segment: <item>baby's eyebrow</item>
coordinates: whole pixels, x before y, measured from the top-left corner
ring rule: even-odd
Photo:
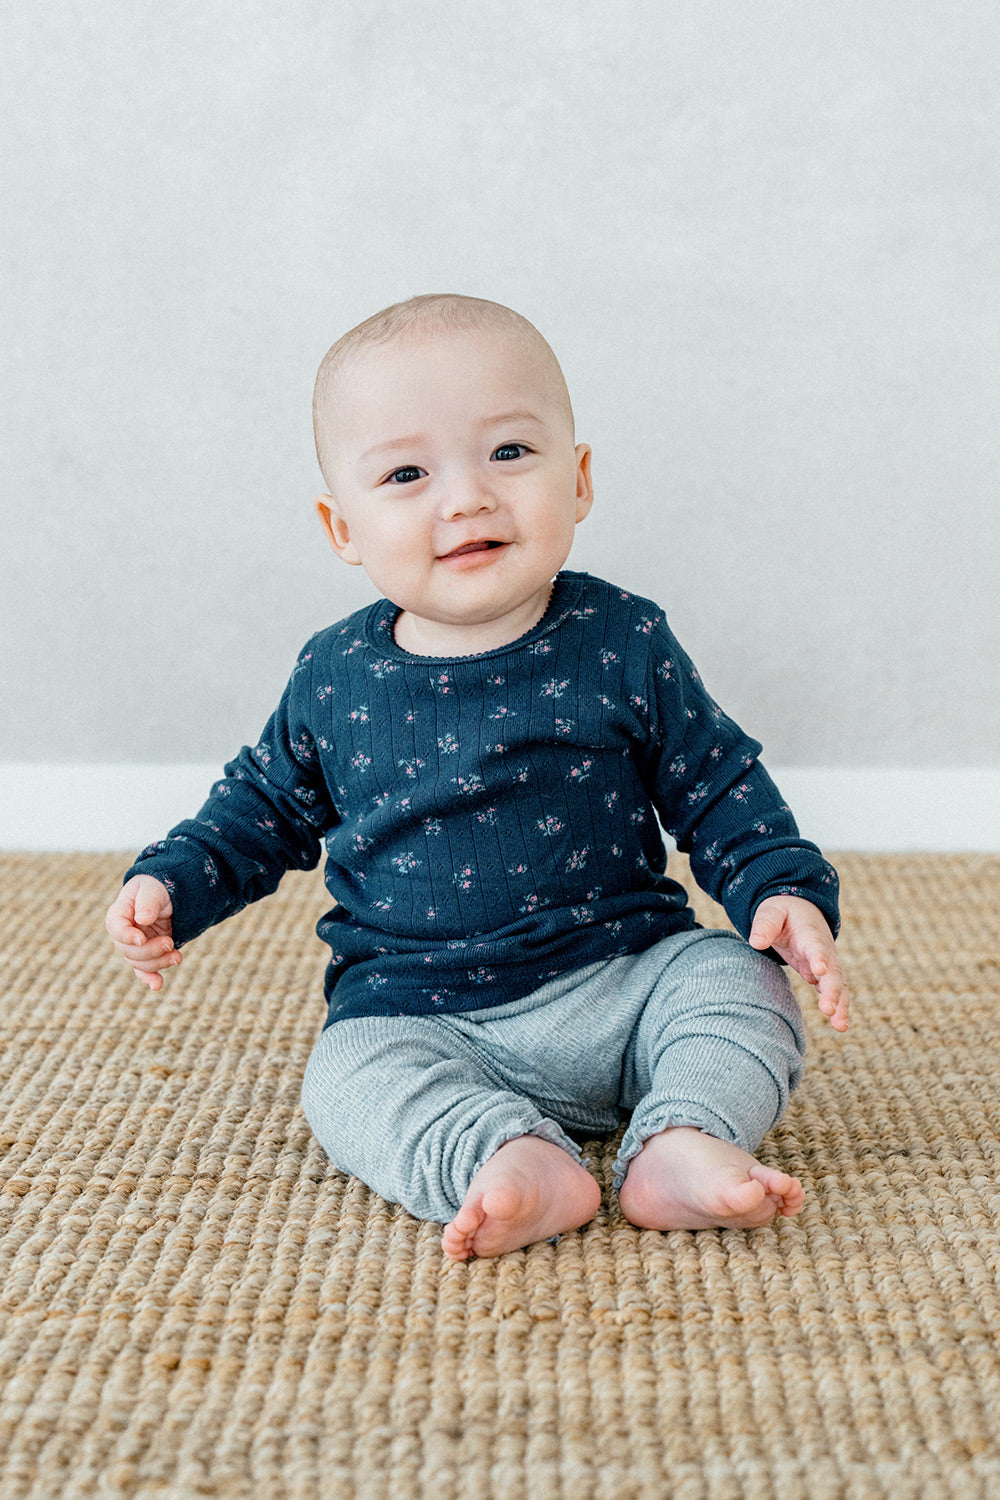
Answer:
[[[380,454],[414,447],[427,441],[426,434],[414,434],[393,439],[374,445],[361,455],[361,462]]]
[[[414,448],[427,443],[429,439],[426,434],[412,434],[388,440],[372,446],[361,455],[361,463],[382,454]],[[530,422],[539,427],[544,426],[542,420],[529,411],[519,410],[489,416],[478,420],[476,424],[483,430],[515,422]]]
[[[478,424],[483,428],[487,428],[502,425],[513,422],[522,422],[527,421],[539,426],[544,425],[541,420],[530,411],[518,410],[499,414],[484,419]]]

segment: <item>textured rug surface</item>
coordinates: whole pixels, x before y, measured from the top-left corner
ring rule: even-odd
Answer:
[[[0,1497],[287,1500],[666,1500],[810,1500],[1000,1496],[1000,967],[1000,859],[983,856],[850,856],[839,859],[855,1023],[845,1039],[824,1030],[802,985],[812,1050],[805,1083],[761,1154],[802,1177],[809,1196],[801,1217],[755,1231],[639,1232],[623,1221],[609,1183],[614,1142],[591,1142],[586,1155],[605,1192],[598,1219],[556,1243],[465,1266],[443,1261],[436,1227],[418,1223],[330,1167],[312,1140],[297,1103],[301,1070],[322,1022],[322,948],[312,931],[325,899],[317,876],[288,876],[279,893],[199,940],[161,998],[148,995],[113,955],[102,922],[126,861],[121,856],[2,856],[0,1030]],[[700,901],[701,920],[723,926],[719,911]]]

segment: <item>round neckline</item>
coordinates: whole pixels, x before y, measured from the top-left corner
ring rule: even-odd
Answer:
[[[562,570],[554,579],[549,601],[540,620],[527,631],[506,644],[487,651],[463,655],[425,656],[409,652],[397,644],[394,633],[396,622],[402,610],[388,599],[382,599],[370,608],[365,623],[364,634],[368,643],[384,657],[408,663],[449,665],[481,662],[502,656],[512,651],[523,649],[557,628],[574,608],[583,586],[584,574]]]

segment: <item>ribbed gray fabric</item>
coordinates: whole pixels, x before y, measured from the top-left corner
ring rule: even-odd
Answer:
[[[307,1065],[301,1099],[312,1129],[332,1160],[390,1201],[401,1203],[417,1217],[445,1222],[459,1206],[476,1171],[505,1141],[530,1132],[549,1139],[580,1160],[579,1150],[566,1132],[600,1136],[633,1112],[616,1164],[616,1187],[645,1139],[670,1125],[692,1125],[753,1151],[782,1113],[802,1074],[805,1042],[800,1013],[783,970],[730,932],[701,929],[668,937],[647,950],[561,976],[522,1000],[490,1010],[435,1017],[362,1017],[339,1021],[322,1033]]]

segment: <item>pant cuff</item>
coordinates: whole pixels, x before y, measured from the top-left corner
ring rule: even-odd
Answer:
[[[640,1151],[646,1140],[668,1128],[680,1126],[693,1127],[719,1139],[731,1142],[736,1140],[728,1123],[707,1108],[694,1104],[680,1104],[673,1106],[664,1106],[643,1117],[638,1125],[633,1121],[626,1131],[613,1167],[613,1187],[617,1193],[624,1182],[630,1162]]]
[[[572,1157],[577,1164],[582,1164],[583,1160],[582,1150],[562,1129],[555,1121],[543,1117],[537,1124],[531,1127],[508,1130],[477,1163],[473,1175],[504,1145],[510,1141],[526,1135],[534,1136],[559,1147]]]

